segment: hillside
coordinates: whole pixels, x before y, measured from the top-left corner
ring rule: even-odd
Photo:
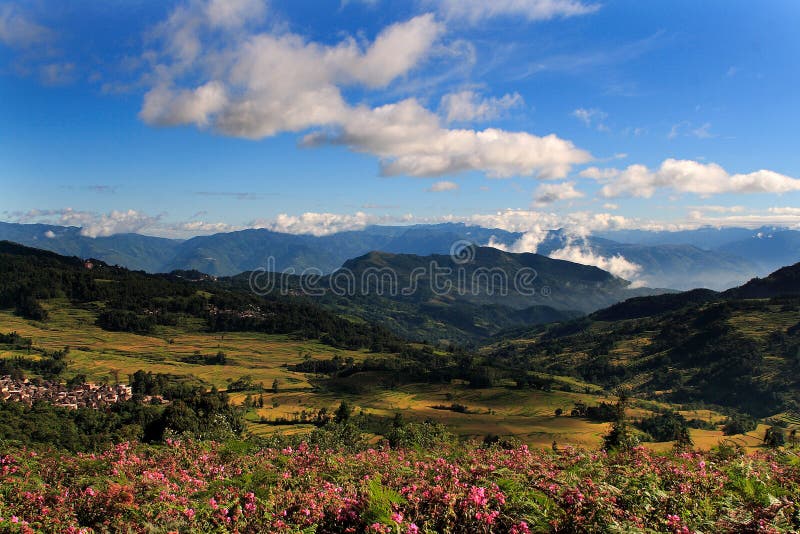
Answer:
[[[572,322],[522,333],[517,331],[514,338],[486,348],[486,356],[496,361],[522,361],[531,368],[555,374],[566,374],[607,387],[627,386],[636,394],[657,400],[682,403],[705,403],[733,408],[761,417],[797,409],[800,405],[800,380],[795,370],[800,361],[800,299],[798,295],[799,263],[721,294],[699,291],[632,299]]]
[[[340,314],[359,318],[385,326],[403,337],[439,342],[474,343],[509,328],[568,320],[635,295],[651,294],[664,291],[645,288],[630,288],[630,283],[600,269],[531,253],[514,254],[487,247],[469,248],[468,261],[446,255],[423,256],[374,252],[347,261],[332,275],[320,277],[285,277],[293,291],[300,291],[300,286],[320,304]],[[249,273],[219,281],[243,289],[249,287]]]
[[[476,350],[447,339],[445,343],[411,343],[389,331],[390,321],[367,323],[358,314],[395,315],[385,304],[409,306],[409,313],[438,324],[439,332],[464,332],[453,318],[461,304],[438,305],[380,297],[368,306],[346,299],[339,303],[346,317],[322,308],[327,299],[254,295],[240,283],[247,277],[215,280],[192,271],[150,276],[94,261],[90,268],[82,260],[6,242],[0,242],[0,374],[74,383],[132,381],[139,392],[165,394],[175,405],[143,407],[135,402],[117,405],[109,412],[53,412],[40,406],[30,413],[12,404],[0,403],[0,435],[86,451],[128,437],[159,442],[169,429],[201,437],[229,431],[272,439],[282,433],[333,437],[341,428],[326,426],[343,401],[358,415],[356,432],[377,436],[393,433],[399,412],[411,422],[432,421],[445,424],[459,436],[482,439],[487,435],[513,436],[537,447],[558,443],[596,447],[608,429],[607,416],[563,416],[579,406],[602,406],[616,384],[630,385],[638,397],[660,402],[636,400],[631,413],[641,419],[673,409],[694,422],[693,437],[707,448],[722,438],[722,413],[690,404],[702,400],[765,416],[791,407],[794,376],[780,355],[797,348],[796,308],[791,302],[751,301],[719,312],[701,291],[702,314],[670,303],[686,294],[657,296],[654,301],[676,310],[666,314],[612,322],[583,317],[554,326],[540,325],[538,333]],[[546,281],[597,290],[600,295],[610,288],[626,288],[626,283],[600,270],[530,255],[511,255],[491,249],[477,249],[476,265],[537,266]],[[514,314],[522,325],[553,319],[554,308],[534,307],[515,309],[497,304],[476,304],[466,301],[463,305],[500,324]],[[382,254],[360,257],[349,264],[355,273],[379,265],[407,272],[420,262],[420,257]],[[757,446],[763,425],[736,439],[744,446]],[[54,430],[27,436],[23,431],[31,418]],[[645,337],[656,350],[637,364],[631,350],[646,346]],[[759,363],[760,342],[768,343],[776,356]],[[755,336],[751,350],[743,353],[741,335]],[[683,378],[679,387],[655,386],[673,379],[676,371]],[[737,354],[732,371],[720,354]],[[672,440],[670,436],[653,437],[642,433],[643,440]],[[754,394],[770,401],[764,405],[753,404]],[[697,340],[709,334],[711,351]],[[786,329],[782,337],[770,334],[770,328]],[[217,415],[227,418],[229,425],[215,424]]]

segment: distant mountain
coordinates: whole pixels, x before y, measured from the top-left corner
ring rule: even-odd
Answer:
[[[714,227],[708,226],[690,230],[668,231],[656,231],[632,229],[628,230],[616,230],[600,232],[596,232],[594,236],[626,243],[648,245],[681,244],[690,245],[707,250],[713,250],[732,242],[746,239],[760,232],[762,233],[776,230],[775,228],[767,227],[752,229],[737,227]]]
[[[280,271],[293,268],[296,274],[310,268],[329,274],[346,261],[374,250],[402,254],[448,254],[453,243],[465,241],[483,246],[491,242],[510,249],[524,234],[455,223],[403,226],[375,226],[323,236],[287,234],[263,229],[254,229],[196,237],[182,241],[132,234],[123,234],[94,238],[81,235],[81,228],[34,224],[0,223],[0,238],[65,254],[97,258],[109,263],[152,272],[168,272],[174,270],[196,270],[216,276],[228,276],[262,267],[268,267]],[[757,230],[737,228],[715,229],[706,228],[690,231],[670,232],[619,231],[578,238],[562,230],[549,231],[536,252],[568,259],[574,257],[564,253],[564,247],[577,247],[603,265],[611,258],[619,256],[641,268],[634,278],[642,285],[680,289],[699,287],[723,290],[800,260],[800,232],[765,228]]]
[[[704,250],[693,245],[683,244],[663,244],[655,245],[618,242],[600,237],[592,236],[577,239],[560,230],[550,232],[537,249],[540,254],[552,255],[565,247],[575,247],[589,250],[593,255],[605,258],[620,256],[641,268],[635,278],[646,285],[684,290],[700,287],[720,290],[735,286],[759,274],[763,274],[756,263],[727,252]]]
[[[698,248],[707,254],[706,258],[696,253],[697,264],[687,271],[687,278],[693,282],[688,284],[670,283],[671,279],[667,276],[660,278],[666,285],[680,289],[701,286],[717,289],[723,289],[737,285],[754,276],[763,276],[781,267],[800,261],[800,231],[783,228],[763,227],[754,229],[736,228],[715,228],[708,227],[691,230],[670,232],[664,231],[654,232],[638,230],[625,230],[598,233],[595,237],[603,238],[626,243],[662,247],[666,245],[690,245]],[[658,271],[649,266],[644,269],[648,276]],[[666,263],[659,263],[659,267],[666,267]],[[636,255],[631,252],[631,260]],[[692,276],[692,271],[700,276]],[[715,263],[714,258],[721,260]]]
[[[475,341],[512,327],[567,320],[634,296],[660,292],[647,288],[632,289],[630,283],[598,268],[550,258],[534,253],[514,254],[487,247],[477,247],[469,250],[468,261],[448,255],[431,255],[427,256],[374,252],[348,261],[331,276],[320,279],[312,288],[320,290],[319,302],[343,314],[347,314],[384,325],[408,337],[430,339],[453,339],[461,341]]]
[[[132,270],[142,270],[150,272],[162,272],[181,241],[136,234],[116,234],[111,236],[94,238],[81,235],[80,227],[69,227],[39,224],[17,224],[0,222],[0,240],[6,240],[33,247],[49,250],[63,255],[99,259],[111,265],[120,265]]]
[[[719,252],[746,258],[759,267],[758,275],[773,271],[777,267],[791,264],[800,261],[800,231],[788,230],[778,230],[766,231],[762,230],[756,232],[745,238],[727,243],[715,249]]]
[[[254,229],[192,238],[179,245],[173,258],[168,262],[163,270],[184,269],[194,269],[214,275],[230,275],[259,268],[268,268],[268,258],[275,260],[269,267],[278,271],[293,268],[298,275],[305,269],[317,269],[324,273],[329,273],[340,267],[347,260],[374,250],[415,254],[447,254],[455,241],[467,241],[482,245],[493,237],[508,242],[514,241],[520,235],[500,230],[469,226],[459,223],[397,227],[372,226],[359,231],[349,231],[323,236],[302,235],[279,233],[264,229]]]

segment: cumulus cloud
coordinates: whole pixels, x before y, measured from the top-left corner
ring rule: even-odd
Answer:
[[[553,184],[541,184],[536,190],[534,194],[534,204],[538,206],[544,206],[561,200],[565,200],[581,198],[586,196],[575,188],[575,182],[564,182]]]
[[[307,212],[299,215],[280,214],[272,221],[256,221],[253,227],[265,228],[277,232],[296,234],[308,234],[319,236],[327,235],[350,230],[361,230],[368,226],[395,219],[362,212],[351,214],[340,214]]]
[[[173,126],[187,124],[193,124],[203,127],[209,124],[210,116],[219,112],[224,109],[228,102],[225,88],[219,81],[211,81],[192,90],[177,90],[165,85],[159,85],[148,92],[145,96],[140,116],[145,122],[161,126]]]
[[[593,13],[599,9],[599,4],[591,4],[576,0],[493,0],[489,1],[481,0],[438,0],[437,4],[440,11],[448,18],[461,19],[475,23],[490,17],[507,16],[522,17],[530,21],[545,20],[562,17],[563,18]]]
[[[120,211],[116,210],[102,214],[86,211],[75,210],[71,208],[42,210],[35,209],[16,214],[16,222],[25,223],[39,222],[67,226],[76,226],[81,228],[80,235],[93,238],[121,233],[135,233],[152,226],[158,221],[160,217],[153,217],[135,210]]]
[[[439,181],[435,183],[426,191],[430,192],[437,192],[454,191],[459,189],[459,185],[457,183],[450,181]]]
[[[438,176],[468,171],[482,171],[493,177],[536,176],[543,178],[564,178],[574,165],[589,162],[591,155],[553,134],[540,137],[526,132],[512,132],[491,128],[481,130],[445,128],[440,117],[412,98],[376,107],[348,104],[341,89],[352,86],[375,90],[387,87],[392,81],[407,75],[432,55],[445,29],[430,12],[386,27],[371,43],[363,44],[350,37],[332,45],[312,42],[295,33],[252,31],[241,14],[254,9],[255,2],[238,0],[235,12],[212,15],[211,3],[198,1],[178,8],[154,33],[161,50],[151,76],[153,83],[146,95],[139,115],[146,123],[159,126],[193,125],[233,136],[257,139],[285,132],[313,131],[302,139],[304,147],[332,144],[347,146],[354,151],[377,155],[382,175]],[[504,107],[516,105],[522,99],[516,94],[483,101],[466,94],[447,101],[453,117],[487,118]]]
[[[0,43],[12,47],[21,48],[25,48],[45,43],[52,38],[52,32],[47,28],[34,22],[21,11],[18,6],[12,3],[7,3],[0,6]]]
[[[607,257],[596,254],[589,246],[577,244],[571,242],[566,246],[550,253],[550,258],[560,259],[582,264],[594,266],[609,272],[614,275],[633,282],[632,287],[640,286],[644,283],[636,279],[642,270],[641,266],[628,260],[623,256],[619,254],[613,256]]]
[[[588,244],[586,237],[596,231],[636,227],[637,222],[624,217],[605,213],[576,212],[561,216],[545,212],[522,210],[506,210],[497,214],[473,216],[471,220],[476,224],[524,233],[518,240],[510,244],[502,243],[493,238],[489,241],[488,246],[515,253],[536,252],[551,230],[560,229],[568,236],[565,246],[549,253],[549,257],[598,267],[633,283],[632,288],[645,284],[638,278],[642,270],[641,266],[628,260],[622,254],[608,257],[597,254]]]
[[[212,3],[196,3],[177,8],[156,34],[163,48],[161,60],[154,73],[159,80],[146,95],[140,117],[150,124],[171,126],[181,124],[204,126],[212,122],[217,129],[229,135],[255,139],[273,135],[283,131],[296,131],[315,126],[337,124],[348,111],[340,92],[340,86],[360,85],[372,88],[384,87],[394,79],[407,73],[425,58],[444,29],[429,13],[386,27],[366,49],[350,37],[335,45],[324,45],[307,41],[300,35],[289,33],[248,32],[242,25],[248,19],[242,15],[260,2],[243,2],[236,15],[212,17]],[[206,82],[190,88],[176,88],[186,71],[208,78]],[[225,27],[222,46],[210,33],[219,17],[230,21]]]
[[[760,170],[745,174],[730,174],[718,164],[686,160],[666,159],[657,170],[653,171],[642,165],[632,165],[623,170],[591,167],[581,172],[581,176],[605,182],[600,194],[605,197],[635,196],[649,198],[660,188],[670,189],[679,192],[692,193],[704,196],[725,193],[784,193],[800,190],[800,180],[767,170]]]
[[[440,108],[447,122],[459,122],[482,121],[497,118],[505,111],[522,105],[524,101],[519,93],[507,94],[499,98],[483,98],[473,91],[466,90],[461,92],[444,95],[441,100]]]
[[[44,233],[44,236],[49,239],[53,239],[57,236],[56,235],[52,230],[49,230]]]
[[[108,236],[121,233],[135,233],[153,224],[157,219],[141,213],[135,210],[119,211],[114,210],[106,214],[102,214],[87,221],[84,217],[78,217],[82,222],[81,235],[94,238],[104,236]]]
[[[588,162],[592,158],[588,152],[578,149],[570,142],[559,138],[553,134],[541,137],[524,132],[510,132],[493,128],[482,130],[442,128],[438,116],[423,107],[414,98],[372,109],[364,107],[354,108],[337,131],[309,134],[304,140],[305,145],[312,146],[324,143],[343,144],[355,151],[376,154],[381,158],[381,171],[383,175],[436,176],[457,174],[466,171],[479,170],[494,178],[504,178],[514,176],[535,176],[546,179],[566,177],[573,165]]]

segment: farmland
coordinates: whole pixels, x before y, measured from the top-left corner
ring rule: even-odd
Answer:
[[[61,299],[44,302],[49,314],[47,322],[30,321],[7,312],[0,312],[0,330],[32,338],[34,347],[55,350],[70,346],[67,378],[80,374],[95,382],[126,381],[128,376],[139,370],[168,374],[224,391],[235,380],[248,376],[263,388],[230,393],[231,402],[240,406],[248,395],[263,398],[263,407],[249,407],[245,416],[248,433],[259,436],[282,434],[294,435],[309,433],[315,426],[303,423],[274,425],[267,422],[282,419],[291,421],[304,412],[314,412],[324,408],[332,412],[344,399],[356,412],[388,419],[401,412],[408,420],[429,420],[442,423],[461,437],[479,439],[488,434],[515,438],[532,446],[549,447],[553,444],[598,447],[609,425],[567,415],[576,403],[594,404],[613,399],[595,386],[567,377],[561,377],[566,389],[522,390],[506,387],[475,389],[457,381],[447,384],[408,384],[390,388],[372,388],[359,394],[327,390],[320,375],[289,371],[286,367],[309,359],[352,358],[356,361],[375,355],[363,350],[339,349],[313,341],[292,339],[288,336],[245,332],[208,333],[199,320],[184,317],[178,326],[158,326],[154,333],[146,335],[106,331],[95,325],[96,306],[74,306]],[[708,449],[727,439],[720,430],[691,429],[692,438],[698,447]],[[184,360],[198,354],[210,355],[221,351],[227,356],[225,366],[188,363]],[[710,410],[685,410],[684,415],[720,424],[725,416]],[[762,424],[756,431],[734,439],[744,447],[758,447],[765,428]],[[433,408],[456,403],[465,406],[468,413]],[[649,410],[633,407],[629,413],[634,417],[648,415]],[[0,351],[5,358],[21,354],[20,349]],[[648,444],[657,449],[669,448],[669,443]],[[271,387],[277,379],[278,391],[274,392]],[[561,409],[564,415],[556,416],[556,409]]]

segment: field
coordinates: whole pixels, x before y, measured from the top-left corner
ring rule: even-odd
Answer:
[[[251,408],[246,416],[249,432],[260,436],[274,433],[293,434],[308,432],[314,427],[306,424],[281,425],[265,424],[263,420],[292,419],[303,411],[313,412],[325,407],[332,412],[344,399],[358,412],[389,418],[400,412],[408,420],[430,420],[442,423],[461,436],[480,439],[486,435],[513,436],[532,446],[550,447],[554,441],[560,446],[570,445],[597,448],[609,425],[567,416],[577,401],[589,404],[613,400],[596,387],[570,378],[558,378],[573,391],[516,390],[508,388],[472,389],[463,384],[407,385],[391,389],[374,389],[358,395],[329,392],[315,385],[313,375],[288,371],[286,365],[299,363],[306,358],[327,359],[335,355],[362,360],[368,352],[340,350],[312,341],[297,341],[284,336],[248,332],[217,334],[205,333],[200,322],[183,319],[177,327],[158,327],[154,336],[105,331],[94,325],[96,311],[88,307],[74,307],[62,301],[46,302],[50,317],[45,323],[29,321],[7,312],[0,312],[0,332],[17,331],[21,336],[33,338],[33,346],[53,350],[70,347],[67,377],[83,373],[93,382],[124,380],[138,369],[187,377],[224,390],[230,382],[247,375],[265,387],[263,392],[237,392],[231,394],[231,402],[241,405],[247,394],[263,398],[264,408]],[[698,447],[709,449],[725,438],[719,430],[693,430],[692,437]],[[227,357],[226,365],[203,365],[181,361],[195,354],[211,355],[223,351]],[[747,435],[734,438],[742,445],[750,448],[759,446],[764,431],[763,427]],[[683,412],[689,418],[698,418],[719,423],[724,417],[708,410]],[[452,404],[464,405],[468,413],[433,408]],[[629,414],[634,417],[645,416],[648,410],[634,407]],[[656,449],[669,448],[670,443],[649,444]],[[15,353],[6,349],[0,356],[11,357]],[[278,383],[278,393],[271,391],[275,379]],[[560,408],[565,415],[556,416],[555,411]]]

